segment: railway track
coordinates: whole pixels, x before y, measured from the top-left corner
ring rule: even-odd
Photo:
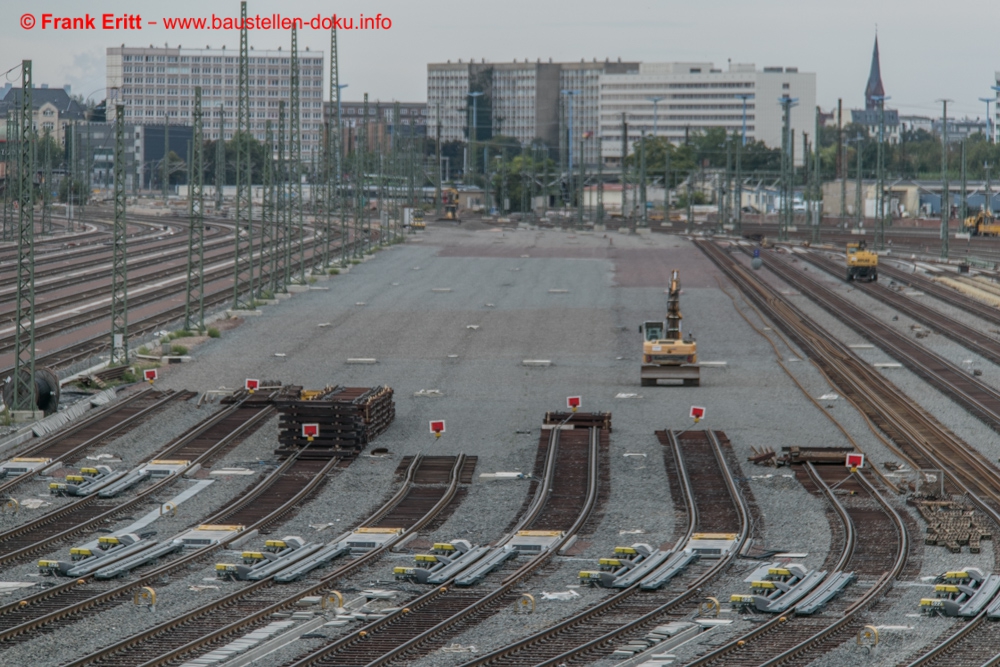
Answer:
[[[845,345],[820,328],[776,291],[757,280],[748,269],[732,259],[715,243],[698,242],[698,246],[775,325],[803,350],[835,387],[879,428],[916,468],[945,470],[949,492],[971,494],[978,505],[1000,526],[1000,474],[994,465],[974,448],[963,442]],[[841,305],[851,309],[840,315],[847,322],[848,312],[861,318],[852,327],[863,328],[863,334],[895,358],[905,359],[949,395],[960,395],[964,405],[977,405],[977,414],[1000,429],[1000,412],[993,412],[992,407],[1000,408],[1000,397],[991,389],[837,296],[824,304],[831,309]],[[777,262],[772,262],[783,279],[792,280],[803,293],[812,296],[808,277],[801,279]],[[819,300],[826,293],[822,289],[815,291]],[[946,381],[953,378],[957,385],[948,385]]]
[[[112,580],[97,580],[91,574],[54,587],[18,602],[0,607],[0,652],[7,646],[33,639],[40,632],[49,632],[74,623],[84,611],[92,614],[127,601],[132,591],[158,581],[181,569],[190,567],[218,550],[223,545],[213,545],[179,556],[143,575],[137,580],[123,585]],[[217,524],[229,517],[237,514],[247,521],[246,530],[262,531],[268,526],[286,516],[322,488],[331,472],[343,462],[339,459],[330,459],[317,466],[312,462],[302,462],[291,456],[251,490],[206,519],[204,523]],[[312,473],[307,477],[302,474],[307,471]]]
[[[520,530],[554,531],[563,535],[557,543],[495,583],[506,571],[502,569],[474,588],[458,588],[450,581],[408,602],[405,609],[367,625],[359,631],[295,659],[290,663],[296,667],[333,665],[388,664],[397,660],[409,660],[436,648],[447,634],[460,625],[477,622],[499,610],[500,606],[510,604],[519,594],[514,588],[544,564],[582,528],[596,505],[599,493],[599,465],[601,441],[607,439],[607,430],[598,428],[576,428],[569,430],[554,428],[540,438],[540,446],[546,441],[544,473],[528,508],[508,536],[513,536]]]
[[[121,435],[140,425],[143,421],[173,402],[187,400],[196,395],[192,392],[156,391],[149,387],[113,403],[37,442],[17,452],[17,456],[45,458],[66,463],[96,446]],[[41,471],[31,471],[0,483],[0,494],[9,493],[13,488],[35,478]]]
[[[851,473],[837,466],[814,467],[807,463],[804,468],[809,479],[826,497],[842,520],[846,537],[836,569],[853,572],[858,578],[841,596],[830,602],[822,612],[809,616],[797,616],[794,608],[788,613],[774,616],[768,622],[689,663],[689,667],[702,667],[724,665],[736,667],[774,666],[784,664],[806,665],[855,635],[865,623],[866,613],[888,590],[904,570],[911,550],[907,529],[901,517],[876,488],[860,473]],[[844,494],[838,499],[829,487],[834,483]]]
[[[416,485],[415,476],[422,466],[422,457],[415,457],[408,468],[403,484],[396,494],[363,523],[360,527],[372,527],[386,521],[400,522],[391,527],[403,530],[397,538],[346,563],[325,576],[278,586],[271,577],[248,585],[233,593],[70,663],[72,667],[87,665],[162,665],[182,656],[189,658],[202,654],[228,637],[249,630],[269,620],[272,614],[292,607],[304,596],[326,593],[341,578],[377,561],[395,544],[420,530],[450,503],[459,490],[462,475],[468,475],[466,456],[461,455],[451,458],[446,482],[433,485],[437,492],[434,498],[423,492],[426,485]],[[421,473],[440,481],[442,457],[432,460],[434,471]],[[402,508],[414,503],[428,509],[425,513],[414,518],[412,513]],[[327,465],[337,465],[332,459]]]
[[[729,555],[713,563],[703,562],[692,566],[677,578],[669,591],[642,591],[636,584],[542,631],[465,663],[463,667],[487,665],[496,666],[587,664],[609,657],[616,643],[644,634],[649,628],[697,608],[694,598],[720,573],[726,569],[749,535],[751,510],[746,495],[730,473],[724,450],[728,444],[724,434],[707,431],[688,431],[679,435],[673,432],[661,431],[656,434],[664,450],[665,463],[677,509],[686,512],[688,518],[684,533],[674,539],[675,548],[683,548],[694,532],[733,533],[738,535],[737,545]]]
[[[699,247],[721,268],[747,297],[809,355],[811,359],[837,389],[888,436],[891,443],[916,467],[942,470],[946,477],[948,494],[963,494],[996,526],[1000,526],[1000,517],[996,510],[1000,485],[996,471],[974,448],[963,442],[827,333],[817,327],[773,290],[759,283],[747,269],[729,259],[715,244],[700,243]],[[984,633],[989,634],[981,617],[960,625],[959,630],[939,643],[913,664],[929,664],[936,660],[943,660],[940,664],[949,664],[947,656],[959,655],[968,641],[968,656],[982,656],[978,647]],[[893,355],[897,352],[890,344],[886,350]],[[1000,551],[994,554],[995,563],[1000,562]],[[1000,662],[1000,656],[996,656],[992,662]]]
[[[0,565],[21,561],[80,533],[145,503],[156,494],[177,481],[177,476],[170,475],[123,499],[104,499],[95,494],[85,496],[0,534]],[[274,411],[273,405],[246,407],[234,405],[203,421],[162,449],[153,459],[173,458],[203,464],[225,451],[237,441],[262,424]]]
[[[855,283],[854,288],[880,301],[920,323],[943,334],[964,347],[996,364],[1000,364],[1000,342],[994,337],[950,317],[932,307],[878,283]],[[815,253],[794,253],[793,256],[806,259],[811,263],[838,277],[843,277],[843,266]],[[776,253],[769,253],[768,257],[780,256]],[[994,309],[994,319],[998,319],[996,309]],[[958,294],[956,290],[949,290],[953,293]]]
[[[104,332],[53,351],[36,355],[36,363],[52,368],[61,368],[83,361],[108,350],[110,346],[110,337]],[[185,312],[185,304],[180,304],[145,317],[130,319],[129,324],[130,338],[137,338],[150,334],[182,319]],[[206,312],[230,302],[232,298],[231,272],[224,278],[217,281],[221,286],[205,293],[204,306]],[[320,249],[318,240],[314,239],[305,245],[312,258]],[[11,372],[13,367],[0,368],[0,375]],[[95,321],[106,320],[109,311]],[[270,271],[263,274],[264,278],[270,278]],[[163,289],[170,290],[171,286]],[[130,300],[130,307],[134,304]]]

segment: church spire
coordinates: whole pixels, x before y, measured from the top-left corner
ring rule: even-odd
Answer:
[[[873,52],[870,73],[865,92],[865,97],[866,109],[876,109],[878,106],[877,101],[872,98],[884,96],[885,92],[881,78],[878,41],[876,35]]]

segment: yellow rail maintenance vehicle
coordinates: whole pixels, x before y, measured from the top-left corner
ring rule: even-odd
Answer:
[[[679,381],[685,386],[700,386],[700,369],[697,363],[697,345],[692,335],[684,338],[681,328],[682,317],[679,306],[680,284],[678,271],[674,270],[672,274],[668,299],[668,309],[665,321],[646,321],[638,328],[643,337],[643,364],[641,368],[641,386],[656,386],[659,380],[668,380]]]
[[[964,221],[964,231],[974,236],[1000,236],[1000,226],[992,212],[981,210],[977,215],[968,217]]]
[[[846,249],[846,278],[847,282],[860,280],[877,281],[878,277],[877,269],[878,265],[878,255],[874,252],[867,249],[865,240],[861,240],[857,243],[848,243]]]
[[[453,188],[447,188],[442,191],[442,204],[444,211],[444,217],[438,219],[444,221],[454,221],[461,222],[458,212],[459,204],[459,193],[457,189]]]

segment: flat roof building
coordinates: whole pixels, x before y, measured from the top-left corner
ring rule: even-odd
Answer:
[[[106,79],[108,105],[107,120],[114,121],[116,104],[124,104],[126,123],[164,125],[165,119],[172,124],[191,125],[195,86],[202,87],[203,123],[205,139],[231,139],[235,130],[238,95],[238,51],[224,49],[195,49],[176,47],[123,47],[107,48]],[[279,100],[286,102],[286,119],[289,112],[291,55],[288,50],[249,50],[250,129],[256,140],[264,142],[266,120],[277,123]],[[305,162],[320,148],[323,132],[324,53],[306,50],[298,52],[299,65],[302,155]]]
[[[606,162],[618,164],[622,156],[622,124],[623,114],[628,127],[628,143],[631,147],[643,135],[665,137],[674,144],[682,144],[690,134],[723,127],[729,134],[742,133],[745,121],[747,138],[761,141],[773,148],[782,146],[783,111],[778,98],[789,97],[798,100],[791,110],[790,123],[798,142],[803,132],[812,134],[815,126],[816,98],[816,74],[799,72],[796,67],[766,67],[759,71],[753,64],[730,63],[725,71],[708,62],[675,62],[671,63],[642,63],[634,73],[605,73],[600,78],[600,127],[601,153]],[[801,151],[796,150],[796,162],[801,163]],[[651,98],[659,99],[655,105]]]

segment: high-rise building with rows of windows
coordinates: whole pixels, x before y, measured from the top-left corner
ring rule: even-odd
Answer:
[[[114,120],[116,104],[124,104],[125,121],[139,125],[173,123],[190,126],[196,85],[202,87],[203,123],[206,139],[231,139],[235,130],[238,93],[238,51],[224,49],[195,49],[176,47],[123,47],[107,48],[106,83],[109,121]],[[279,101],[286,101],[286,122],[290,114],[291,52],[279,50],[250,50],[248,69],[251,132],[258,141],[265,141],[265,122],[269,119],[277,132]],[[313,152],[320,150],[323,134],[324,54],[307,50],[299,51],[302,156],[304,161],[312,159]]]

